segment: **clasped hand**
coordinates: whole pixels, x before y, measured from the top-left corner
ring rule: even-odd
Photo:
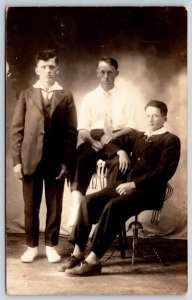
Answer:
[[[108,144],[112,139],[114,137],[104,134],[100,140],[101,141],[98,141],[93,139],[91,145],[92,143],[92,147],[96,152],[102,149],[103,149],[104,145]]]
[[[100,143],[101,142],[102,145],[108,144],[113,138],[113,135],[109,135],[105,134],[101,137]]]
[[[123,183],[118,186],[117,186],[116,190],[119,195],[126,195],[132,190],[136,188],[135,184],[132,180],[132,182],[129,182]]]

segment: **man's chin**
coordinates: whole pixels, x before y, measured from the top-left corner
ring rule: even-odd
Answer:
[[[46,78],[45,81],[47,84],[52,85],[54,83],[54,79],[49,77],[50,78]]]
[[[154,131],[155,129],[153,125],[149,125],[148,128],[149,131]]]
[[[109,90],[113,88],[114,85],[110,84],[112,83],[106,82],[102,82],[102,86],[105,90]]]

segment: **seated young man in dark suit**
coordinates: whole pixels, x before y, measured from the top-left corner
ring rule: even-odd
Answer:
[[[77,219],[69,240],[74,246],[74,250],[71,257],[59,267],[59,271],[65,271],[66,276],[83,276],[94,275],[100,273],[102,268],[100,260],[108,249],[125,222],[129,218],[145,210],[152,209],[160,209],[163,204],[167,183],[176,171],[180,156],[180,139],[175,135],[167,131],[163,124],[167,121],[167,107],[165,103],[157,100],[151,100],[145,107],[147,126],[147,132],[138,132],[133,144],[131,160],[131,168],[128,172],[126,182],[118,181],[111,183],[105,188],[98,192],[85,196],[80,206]],[[91,244],[91,253],[84,259],[84,252],[92,226],[92,224],[97,224]],[[119,151],[124,151],[120,146]]]

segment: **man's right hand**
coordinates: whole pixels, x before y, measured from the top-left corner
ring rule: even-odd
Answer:
[[[16,178],[21,180],[23,177],[22,168],[22,164],[18,164],[13,167],[14,174]]]
[[[88,130],[84,130],[82,129],[79,131],[80,135],[80,136],[84,142],[88,142],[96,152],[102,149],[103,147],[103,146],[100,141],[97,140],[92,137],[90,132]]]

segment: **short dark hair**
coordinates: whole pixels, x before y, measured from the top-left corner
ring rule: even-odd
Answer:
[[[55,61],[58,66],[58,58],[56,54],[55,49],[49,49],[45,50],[42,50],[37,53],[35,57],[35,60],[37,64],[39,61],[40,60],[46,61],[52,58],[55,58]]]
[[[117,70],[118,68],[118,64],[117,60],[111,57],[101,57],[98,62],[99,65],[100,62],[104,62],[115,67]]]
[[[145,109],[146,111],[146,108],[150,106],[152,107],[156,107],[160,109],[161,113],[163,116],[167,116],[168,110],[167,106],[164,102],[157,100],[152,100],[150,101],[146,104]]]

